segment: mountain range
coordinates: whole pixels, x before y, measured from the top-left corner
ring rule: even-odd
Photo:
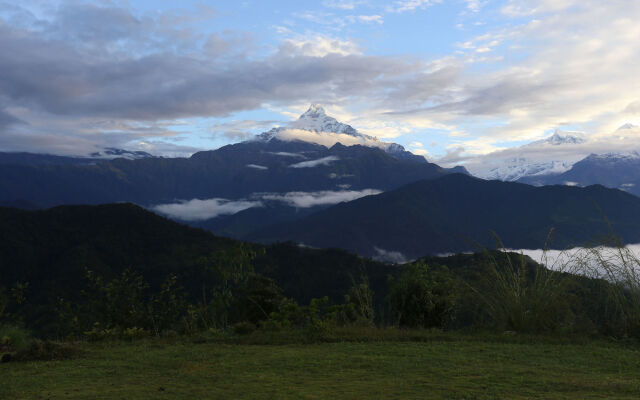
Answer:
[[[494,245],[491,230],[509,247],[520,248],[563,247],[577,245],[611,234],[609,227],[627,243],[640,240],[640,199],[622,191],[597,186],[569,187],[566,182],[575,182],[575,186],[586,186],[608,177],[601,175],[591,182],[588,164],[582,177],[575,174],[587,162],[606,172],[606,159],[594,156],[577,163],[561,173],[550,174],[547,167],[512,176],[510,180],[541,179],[530,183],[539,185],[554,177],[560,185],[542,187],[474,178],[463,168],[443,168],[407,151],[399,144],[383,142],[331,117],[319,105],[312,105],[299,119],[281,127],[276,127],[249,140],[194,154],[187,158],[165,158],[111,149],[111,155],[124,155],[128,158],[66,157],[20,153],[0,153],[0,206],[34,209],[74,204],[134,203],[175,220],[231,238],[268,243],[291,240],[312,247],[336,247],[371,257],[397,262],[425,255],[473,250]],[[583,139],[578,136],[557,132],[545,141],[531,144],[531,148],[556,148],[581,145]],[[630,171],[616,187],[631,191],[635,188],[635,175]],[[638,157],[629,155],[626,168],[631,170]],[[554,228],[555,240],[547,244],[547,236]],[[619,167],[617,161],[611,163],[611,175]]]
[[[559,174],[548,174],[537,176],[531,176],[523,177],[518,181],[535,185],[543,185],[560,184],[578,186],[586,186],[596,184],[600,184],[610,187],[626,191],[640,197],[640,153],[633,151],[629,152],[616,153],[592,154],[576,163],[568,170]]]
[[[381,142],[360,134],[348,125],[338,123],[318,107],[311,107],[296,123],[298,133],[305,124],[312,124],[304,133],[317,134],[313,129],[331,129],[337,132],[321,132],[324,138],[331,138],[333,144],[325,145],[289,136],[289,129],[276,129],[245,142],[224,146],[216,150],[198,152],[187,158],[146,157],[135,159],[118,158],[109,160],[87,162],[77,158],[31,155],[14,156],[5,154],[0,157],[0,203],[24,201],[44,207],[66,204],[96,204],[128,201],[147,206],[184,200],[218,198],[235,200],[249,197],[256,193],[274,193],[332,191],[374,189],[384,191],[421,179],[433,178],[452,172],[466,172],[460,168],[448,170],[404,150],[401,146]],[[343,145],[344,137],[352,138],[355,142],[348,146]]]
[[[488,154],[473,162],[469,166],[473,175],[486,179],[495,179],[505,181],[514,181],[538,186],[556,184],[582,186],[597,184],[626,191],[640,197],[640,157],[638,150],[630,149],[622,151],[612,142],[637,135],[639,128],[631,124],[625,124],[616,130],[609,140],[589,141],[580,132],[565,132],[557,131],[546,139],[538,140],[522,146]],[[597,148],[600,152],[594,152]]]
[[[609,237],[614,232],[626,243],[640,242],[640,198],[621,191],[597,185],[582,188],[558,185],[538,187],[518,183],[484,180],[460,174],[452,174],[438,179],[418,181],[395,190],[336,205],[296,221],[270,227],[247,236],[247,239],[262,241],[283,241],[290,240],[314,247],[336,247],[350,250],[363,255],[384,258],[391,253],[400,254],[409,259],[423,255],[476,250],[494,247],[498,238],[508,248],[562,248],[586,245],[590,242]]]

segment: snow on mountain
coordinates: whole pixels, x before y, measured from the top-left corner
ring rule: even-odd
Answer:
[[[627,152],[613,152],[598,154],[591,154],[584,160],[593,160],[609,162],[615,163],[623,161],[635,161],[640,160],[640,153],[636,151],[629,151]]]
[[[297,120],[290,122],[287,126],[274,128],[257,136],[257,140],[269,141],[275,138],[286,141],[298,140],[315,143],[330,147],[336,143],[340,143],[344,145],[362,145],[370,147],[377,147],[395,156],[404,158],[415,157],[419,157],[405,150],[403,146],[399,144],[380,141],[376,137],[360,133],[350,125],[339,122],[334,118],[327,115],[323,107],[317,104],[312,104],[307,111],[302,114]]]
[[[579,132],[564,132],[559,130],[555,130],[554,134],[547,138],[529,143],[525,146],[552,145],[556,146],[560,145],[571,144],[580,144],[585,142],[586,140],[583,135]]]
[[[578,161],[584,157],[579,155],[572,156],[558,152],[559,147],[583,144],[586,140],[580,132],[564,132],[556,130],[553,135],[544,139],[531,142],[518,148],[506,150],[500,154],[488,155],[479,165],[469,166],[473,174],[484,179],[508,181],[515,181],[524,177],[554,174],[560,174],[569,170]],[[551,146],[557,154],[551,154],[547,151]]]
[[[312,104],[308,110],[299,117],[299,119],[290,123],[289,127],[293,128],[318,132],[323,132],[342,133],[356,137],[365,136],[357,132],[358,131],[349,125],[339,122],[334,118],[327,115],[323,107],[317,104]]]
[[[508,181],[515,181],[523,177],[562,173],[570,169],[577,160],[568,162],[564,161],[557,161],[537,162],[533,160],[525,158],[514,158],[509,160],[505,160],[505,164],[494,167],[475,175],[485,179]]]

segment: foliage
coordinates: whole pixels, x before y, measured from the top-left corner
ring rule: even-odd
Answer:
[[[484,306],[482,310],[488,317],[489,324],[497,329],[521,332],[550,332],[563,327],[570,317],[571,313],[568,302],[568,285],[571,279],[567,275],[557,271],[553,271],[539,264],[534,263],[522,255],[511,254],[504,251],[497,253],[486,252],[487,260],[482,266],[482,279],[469,285],[476,297]]]
[[[453,318],[457,295],[454,281],[446,268],[442,267],[438,269],[431,268],[421,261],[407,266],[397,278],[390,278],[390,288],[388,299],[396,323],[400,326],[429,328],[434,327],[444,327]]]
[[[360,282],[353,282],[353,286],[349,290],[348,294],[344,296],[344,304],[332,307],[335,315],[335,322],[340,325],[356,324],[361,325],[373,325],[375,314],[373,299],[374,294],[370,287],[367,276],[363,275]]]
[[[564,261],[566,266],[598,283],[594,291],[598,300],[597,306],[602,310],[600,316],[603,333],[616,336],[640,338],[640,258],[632,251],[613,238],[607,246],[593,246],[574,253]]]
[[[0,353],[21,351],[29,347],[33,339],[32,338],[30,332],[21,327],[14,325],[0,325]]]

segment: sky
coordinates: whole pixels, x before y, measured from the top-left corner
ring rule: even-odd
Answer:
[[[626,123],[640,125],[640,2],[613,0],[439,0],[209,1],[171,0],[107,1],[34,1],[0,2],[0,150],[83,155],[108,147],[142,150],[158,155],[180,156],[237,142],[297,118],[312,103],[322,104],[329,115],[383,141],[392,141],[445,166],[468,163],[549,136],[556,130],[580,132],[593,143],[608,144],[611,149],[626,149],[639,143],[640,129],[630,129],[623,135],[616,129]]]

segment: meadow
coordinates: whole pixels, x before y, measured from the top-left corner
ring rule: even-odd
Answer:
[[[318,399],[331,398],[364,399],[416,399],[420,398],[451,399],[599,399],[637,399],[640,395],[640,347],[637,343],[506,334],[467,334],[416,330],[372,329],[358,335],[365,341],[351,341],[346,337],[334,337],[335,342],[288,343],[284,335],[282,344],[276,338],[257,333],[233,339],[145,339],[133,342],[122,341],[74,344],[76,352],[71,359],[52,361],[27,361],[0,364],[0,398],[5,399],[267,399]]]

